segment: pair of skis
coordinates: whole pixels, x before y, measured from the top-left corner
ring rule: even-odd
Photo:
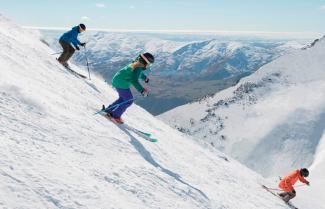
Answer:
[[[152,136],[151,134],[140,130],[128,125],[129,124],[123,123],[117,123],[113,121],[110,117],[108,117],[106,112],[102,110],[99,111],[94,114],[98,114],[104,116],[104,117],[112,122],[118,126],[122,128],[126,129],[135,133],[146,140],[152,142],[157,142],[158,140],[154,138],[150,137]]]
[[[68,65],[64,65],[60,63],[60,64],[72,74],[78,77],[80,77],[84,79],[87,79],[87,77],[82,74],[79,73],[74,70]],[[58,61],[59,61],[57,57],[56,59]]]
[[[281,199],[282,201],[283,199],[278,194],[273,191],[274,190],[264,185],[261,185],[262,187],[263,188],[270,193],[275,196]],[[293,204],[289,202],[284,202],[292,209],[299,209],[293,205]]]

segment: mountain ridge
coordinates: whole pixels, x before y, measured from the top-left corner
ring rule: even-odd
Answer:
[[[303,117],[309,118],[298,108],[309,110],[310,108],[314,109],[310,118],[319,116],[319,120],[315,118],[311,120],[317,134],[317,136],[309,136],[316,140],[314,146],[311,142],[312,153],[314,153],[322,131],[321,127],[317,128],[317,124],[323,124],[321,91],[324,74],[321,70],[322,60],[323,55],[320,48],[324,46],[324,39],[321,39],[314,47],[307,50],[300,50],[296,52],[280,58],[266,65],[250,76],[244,78],[235,86],[218,93],[210,98],[177,108],[161,116],[165,120],[182,131],[194,136],[203,141],[207,140],[211,144],[228,153],[233,152],[235,158],[240,158],[243,162],[248,156],[243,153],[248,153],[256,146],[254,140],[260,139],[273,129],[275,125],[281,121],[294,121],[294,116],[303,121]],[[232,138],[236,137],[240,139],[242,133],[246,133],[243,141],[247,141],[247,145],[238,143],[238,150],[247,148],[247,152],[234,151],[237,149],[230,144],[228,148],[224,141],[227,136]],[[225,123],[228,123],[228,126],[237,127],[239,131],[234,134],[223,130],[227,129]],[[278,130],[272,134],[278,133],[280,136],[271,136],[269,137],[282,138],[285,131]],[[258,121],[265,126],[258,129],[252,124]],[[303,127],[297,126],[293,133],[298,133]],[[293,110],[288,109],[291,105],[298,110],[296,115]],[[253,133],[251,135],[243,130],[244,126]],[[254,160],[256,156],[251,156],[251,166],[254,166]],[[265,113],[266,109],[270,111],[275,111],[274,115]],[[267,172],[267,167],[261,167],[259,171]],[[312,157],[308,157],[309,161],[305,166],[310,165],[312,161]],[[192,116],[188,116],[182,112],[192,112]],[[305,97],[300,97],[299,92],[306,94]],[[280,106],[284,106],[283,110],[287,111],[281,112]],[[180,118],[174,117],[172,115],[180,115]],[[288,139],[295,137],[288,135]],[[316,93],[310,89],[315,88]],[[268,116],[273,120],[268,121]],[[206,126],[211,123],[216,125]],[[248,143],[253,138],[252,144]],[[252,125],[244,125],[249,122]],[[268,164],[260,163],[263,165],[269,166]],[[293,123],[291,128],[296,127]],[[195,120],[190,118],[201,118]],[[309,51],[313,51],[311,56]],[[262,153],[267,151],[262,149]],[[235,114],[239,115],[237,118]]]

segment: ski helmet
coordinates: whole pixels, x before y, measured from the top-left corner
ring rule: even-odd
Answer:
[[[147,52],[139,55],[139,60],[141,63],[147,65],[145,64],[150,64],[154,63],[154,56],[150,53]]]
[[[309,176],[309,172],[307,168],[304,168],[300,169],[300,175],[304,177],[308,177]]]
[[[86,26],[82,23],[80,23],[79,26],[79,28],[83,30],[84,32],[86,30]]]

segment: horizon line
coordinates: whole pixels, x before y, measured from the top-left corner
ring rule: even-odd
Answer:
[[[287,37],[294,38],[304,39],[321,37],[323,34],[320,32],[313,32],[309,31],[301,32],[274,31],[248,31],[214,30],[182,30],[154,29],[117,29],[95,28],[90,28],[86,30],[88,31],[109,32],[116,32],[151,33],[157,33],[182,34],[205,35],[215,35],[236,36],[234,35],[243,36],[249,36],[268,37],[289,38]],[[50,27],[28,26],[21,26],[26,29],[49,30],[70,30],[70,27]]]

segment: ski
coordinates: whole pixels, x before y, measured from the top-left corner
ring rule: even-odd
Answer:
[[[104,106],[106,105],[102,105],[102,109],[97,111],[97,112],[94,113],[94,115],[99,114],[103,112],[106,112],[115,108],[125,103],[130,101],[134,101],[136,99],[134,98],[129,100],[128,100],[118,104],[112,106],[106,107]]]
[[[67,65],[67,66],[64,65],[60,63],[64,68],[74,75],[78,77],[82,77],[81,78],[87,79],[87,77],[77,72],[70,68],[71,67]],[[55,59],[58,61],[58,58]]]
[[[151,142],[157,142],[158,140],[154,138],[152,138],[150,133],[147,133],[139,130],[135,128],[128,125],[129,124],[122,123],[124,124],[120,124],[120,125],[129,130],[137,134],[143,138]]]
[[[273,195],[281,199],[282,200],[283,200],[278,194],[274,192],[268,187],[264,185],[261,185],[263,189],[264,189]],[[292,209],[298,209],[298,208],[294,206],[294,205],[289,202],[284,202]]]
[[[71,73],[77,76],[77,77],[81,77],[82,78],[87,79],[87,77],[73,70],[69,67],[65,67],[64,65],[64,69],[65,68]]]
[[[111,119],[111,118],[107,116],[106,112],[103,110],[99,111],[96,113],[103,116],[107,119],[115,124],[121,128],[123,128],[133,132],[140,136],[146,140],[152,142],[157,142],[158,140],[154,138],[151,137],[152,134],[145,132],[128,125],[129,124],[123,123],[117,123],[112,120]]]

